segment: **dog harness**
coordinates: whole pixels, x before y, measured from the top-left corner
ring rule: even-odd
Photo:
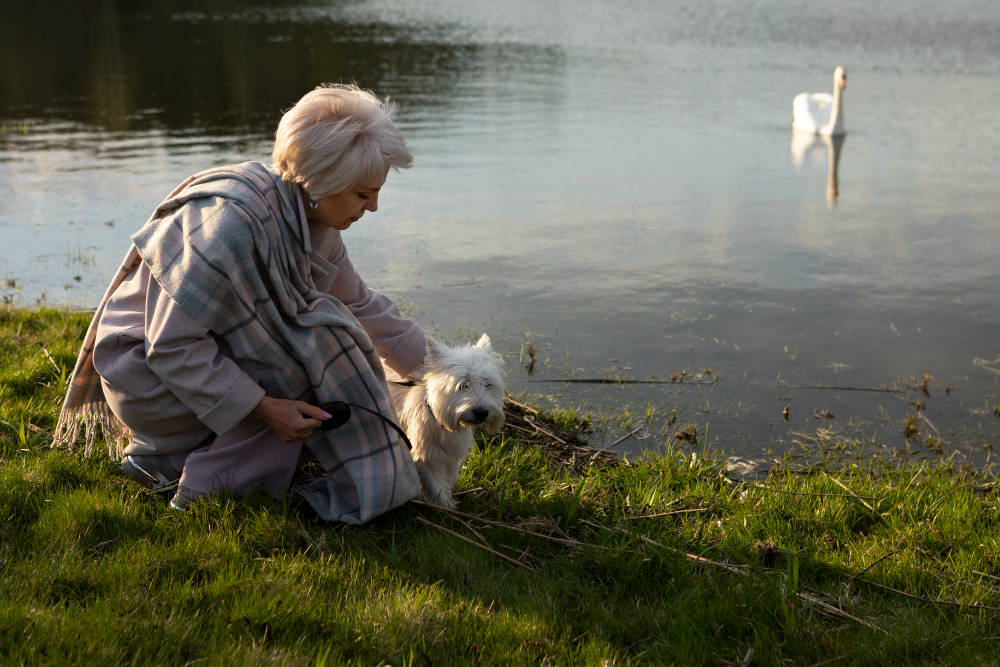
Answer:
[[[439,426],[443,429],[446,427],[437,420],[429,403],[429,394],[425,393],[423,400],[424,404],[427,408],[431,415],[432,419],[434,419],[435,423],[439,423]]]
[[[427,408],[433,420],[440,425],[443,430],[446,427],[438,421],[429,403],[429,394],[425,392],[423,399],[423,403]],[[399,386],[410,387],[416,386],[418,383],[412,380],[405,381],[389,381]]]

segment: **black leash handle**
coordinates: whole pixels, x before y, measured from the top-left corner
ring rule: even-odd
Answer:
[[[412,445],[406,434],[395,422],[376,411],[362,405],[340,401],[331,401],[318,406],[326,412],[331,414],[331,418],[323,421],[319,428],[325,431],[333,430],[342,426],[350,419],[351,415],[350,407],[354,407],[365,411],[379,418],[397,432],[411,452]]]

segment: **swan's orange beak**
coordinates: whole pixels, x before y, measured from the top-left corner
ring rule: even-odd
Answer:
[[[841,89],[845,89],[846,87],[846,76],[844,76],[840,78],[838,82]]]

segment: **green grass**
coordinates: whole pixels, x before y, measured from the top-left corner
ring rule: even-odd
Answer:
[[[532,444],[505,436],[487,439],[466,465],[459,486],[463,512],[594,546],[571,546],[410,504],[362,527],[324,524],[308,511],[260,497],[212,500],[186,513],[170,512],[162,499],[144,494],[105,456],[86,459],[46,447],[87,317],[56,310],[0,310],[0,664],[177,665],[396,665],[499,664],[582,665],[672,664],[718,666],[755,649],[754,665],[995,664],[1000,633],[997,613],[919,601],[849,578],[883,556],[863,577],[917,596],[1000,607],[999,505],[988,481],[945,466],[916,468],[852,467],[830,472],[871,504],[871,510],[823,474],[776,474],[759,484],[781,489],[838,496],[792,495],[732,483],[718,458],[678,451],[579,474]],[[532,572],[415,520],[420,516],[523,562]],[[680,551],[747,567],[744,575],[693,564]],[[829,616],[811,595],[873,626]],[[705,509],[648,519],[627,517],[700,507]],[[555,415],[561,426],[571,426],[571,411]]]

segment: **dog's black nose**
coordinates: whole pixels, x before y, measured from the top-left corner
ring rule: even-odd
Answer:
[[[475,422],[476,423],[481,423],[487,419],[489,412],[486,408],[479,407],[473,409],[472,412]]]

